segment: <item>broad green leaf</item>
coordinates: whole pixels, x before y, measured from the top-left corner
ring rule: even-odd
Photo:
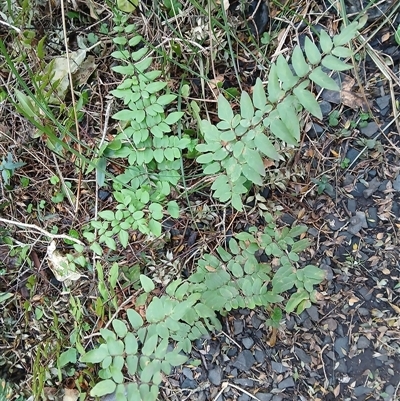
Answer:
[[[155,373],[160,371],[161,369],[161,364],[160,360],[155,359],[148,363],[145,367],[140,374],[140,381],[143,382],[148,383],[152,381],[152,378]]]
[[[57,361],[58,363],[59,368],[61,368],[65,366],[70,363],[74,365],[77,361],[77,350],[74,348],[70,348],[66,351],[62,352],[59,356]]]
[[[323,52],[327,54],[331,52],[333,45],[332,39],[330,37],[326,31],[322,30],[321,29],[320,36],[320,45]]]
[[[296,96],[303,107],[314,116],[319,119],[322,120],[323,116],[322,115],[321,109],[317,101],[314,96],[310,91],[303,89],[299,86],[293,90],[295,96]]]
[[[181,365],[187,361],[188,359],[189,358],[185,355],[179,354],[176,352],[169,352],[171,353],[167,353],[165,357],[165,361],[169,363],[169,364],[173,366],[177,366]]]
[[[178,111],[169,113],[167,117],[164,121],[166,124],[170,125],[174,124],[178,121],[180,120],[184,113],[182,112],[176,112]]]
[[[252,168],[247,164],[244,164],[242,167],[242,173],[251,183],[262,186],[263,182],[259,173],[258,173]]]
[[[284,124],[286,126],[291,137],[294,138],[295,143],[289,143],[295,145],[297,145],[300,140],[300,128],[299,117],[293,105],[292,100],[293,102],[293,97],[287,97],[284,101],[278,104],[277,108],[280,118]]]
[[[206,164],[210,163],[214,161],[214,154],[212,153],[206,153],[197,157],[196,161],[201,164]]]
[[[107,379],[109,380],[103,380],[98,383],[94,386],[90,392],[91,397],[101,397],[105,395],[113,393],[115,390],[117,385],[116,384],[113,380]]]
[[[155,358],[161,359],[165,359],[164,358],[167,352],[169,343],[169,339],[168,337],[164,337],[158,345],[156,349],[154,354]]]
[[[126,248],[128,244],[129,239],[129,235],[127,231],[123,230],[121,230],[118,234],[119,239],[121,244],[123,248]]]
[[[241,211],[243,210],[243,203],[241,197],[239,193],[232,193],[231,202],[232,205],[236,210]]]
[[[333,42],[335,47],[342,46],[349,43],[350,41],[356,37],[358,28],[359,28],[359,23],[356,21],[354,21],[346,27],[343,28],[340,34],[334,36],[333,38]]]
[[[324,280],[326,276],[326,271],[325,271],[318,267],[313,265],[307,265],[302,269],[304,273],[305,279],[309,279],[316,280],[320,282]]]
[[[347,64],[341,60],[336,57],[331,55],[326,55],[322,60],[321,64],[325,67],[331,70],[337,71],[341,71],[348,70],[352,68],[352,65]]]
[[[149,293],[154,290],[155,286],[154,282],[148,277],[142,274],[140,276],[140,280],[143,290],[147,293]]]
[[[114,319],[112,322],[112,325],[118,337],[122,339],[123,338],[125,337],[128,331],[128,330],[125,323],[122,321],[118,319]]]
[[[243,155],[245,160],[249,166],[253,169],[259,174],[263,176],[265,175],[265,169],[263,161],[258,151],[249,148],[245,148],[243,152]]]
[[[282,54],[280,54],[277,59],[276,66],[277,64],[277,73],[278,77],[282,83],[282,86],[284,90],[288,90],[293,88],[296,84],[297,83],[299,78],[293,74],[288,64],[288,63]]]
[[[149,356],[153,354],[155,350],[158,343],[158,340],[159,338],[157,334],[155,334],[147,338],[142,348],[142,354],[146,356]]]
[[[289,144],[293,145],[297,145],[298,142],[292,135],[289,131],[285,124],[283,123],[281,119],[275,119],[271,122],[270,127],[271,131],[276,137]]]
[[[304,300],[305,300],[309,299],[309,295],[308,292],[303,289],[304,290],[298,290],[296,293],[292,294],[290,298],[285,307],[285,312],[289,313],[293,312],[300,303]]]
[[[127,355],[133,355],[137,353],[138,349],[138,343],[136,338],[134,334],[130,332],[128,332],[125,337],[124,339],[125,347],[125,351]]]
[[[353,53],[350,48],[340,46],[333,49],[332,52],[333,55],[342,58],[348,58],[352,56],[353,54]]]
[[[221,94],[218,97],[218,116],[221,120],[229,122],[231,122],[234,116],[233,111],[230,104],[226,98]]]
[[[180,209],[178,203],[175,201],[169,201],[167,205],[167,210],[171,217],[176,218],[178,218],[180,213]]]
[[[296,45],[293,51],[292,58],[292,64],[294,69],[296,73],[299,77],[303,77],[306,76],[310,69],[310,67],[306,61],[304,57],[303,53],[299,45]]]
[[[277,103],[284,92],[281,90],[277,72],[277,68],[275,64],[272,64],[270,70],[268,77],[268,82],[267,86],[268,92],[268,100],[272,103]]]
[[[246,91],[242,91],[240,102],[241,117],[245,119],[250,120],[253,118],[254,114],[254,108],[252,102],[252,101],[249,95]]]
[[[148,227],[150,231],[150,232],[153,236],[158,237],[161,235],[162,229],[161,223],[153,218],[148,221]]]
[[[265,108],[267,101],[265,90],[263,86],[262,82],[260,78],[257,78],[256,83],[253,89],[253,101],[254,107],[260,110],[262,110]]]
[[[112,340],[110,339],[107,343],[108,351],[109,349],[109,354],[112,356],[122,355],[124,351],[124,343],[120,340]]]
[[[162,95],[157,98],[157,104],[162,105],[160,106],[165,106],[169,104],[176,99],[176,95],[168,94],[164,94],[166,95]]]
[[[138,363],[138,356],[134,355],[128,355],[126,358],[126,362],[128,369],[128,371],[130,375],[134,375],[137,373]]]
[[[110,353],[108,349],[107,344],[102,344],[97,348],[92,350],[80,357],[81,362],[88,363],[99,363],[103,361],[106,357],[110,355]]]
[[[203,170],[204,174],[208,175],[212,175],[217,173],[221,170],[221,166],[219,162],[215,162],[206,166]]]
[[[129,121],[134,119],[134,113],[132,110],[126,109],[125,110],[121,110],[116,113],[111,117],[114,119],[124,121]]]
[[[139,328],[143,326],[143,320],[139,313],[132,309],[128,309],[127,312],[128,319],[133,329],[137,330]]]
[[[339,91],[340,89],[336,82],[324,72],[323,71],[321,67],[317,67],[309,76],[310,79],[315,83],[325,89],[327,89],[335,91]]]
[[[18,101],[19,105],[19,106],[26,115],[30,117],[36,117],[37,115],[37,110],[35,110],[34,104],[32,99],[24,93],[15,88],[13,88],[13,92]]]
[[[152,301],[150,303],[147,308],[146,313],[146,317],[147,321],[151,323],[155,323],[160,321],[165,318],[165,312],[164,307],[161,301],[158,297],[153,297]]]
[[[265,155],[271,159],[275,160],[279,160],[280,156],[276,150],[273,144],[267,136],[263,133],[259,133],[255,136],[254,141],[254,143],[258,150],[259,150]]]
[[[310,63],[314,65],[319,64],[321,60],[321,56],[320,51],[319,51],[317,46],[312,42],[308,36],[307,36],[305,40],[305,52]]]
[[[400,46],[400,24],[397,28],[397,30],[395,32],[395,39],[396,43]]]
[[[165,88],[167,84],[167,82],[157,81],[159,82],[155,82],[149,83],[146,87],[146,91],[150,93],[155,93]]]

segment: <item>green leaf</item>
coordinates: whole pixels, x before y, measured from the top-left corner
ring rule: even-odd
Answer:
[[[254,143],[257,149],[258,149],[265,155],[271,159],[275,160],[279,160],[280,156],[276,150],[273,144],[267,136],[263,133],[259,133],[255,136],[254,141]]]
[[[240,102],[241,117],[245,119],[251,120],[253,118],[254,114],[254,108],[250,97],[248,93],[244,91],[242,91]]]
[[[396,43],[400,46],[400,24],[397,28],[397,30],[395,32],[395,39]]]
[[[128,369],[129,374],[133,376],[134,375],[137,373],[138,363],[138,356],[134,355],[128,355],[126,359],[126,362]]]
[[[149,83],[146,87],[146,91],[152,94],[157,92],[163,89],[167,86],[167,82],[157,81],[159,82],[155,82]]]
[[[141,286],[146,293],[149,293],[154,290],[155,286],[155,285],[152,280],[148,277],[142,274],[141,273],[140,278]]]
[[[335,35],[333,38],[333,43],[335,47],[342,46],[349,43],[350,41],[356,37],[359,24],[357,21],[354,21],[346,27],[342,29],[341,33],[339,35]]]
[[[296,45],[293,51],[292,58],[292,64],[294,69],[296,73],[299,77],[303,77],[306,76],[310,69],[310,68],[304,57],[303,53],[299,45]]]
[[[120,232],[118,234],[119,239],[121,244],[123,248],[126,248],[128,244],[129,238],[129,234],[128,232],[124,230],[120,230]]]
[[[218,97],[218,115],[219,119],[224,121],[231,122],[234,116],[233,111],[227,99],[221,94]]]
[[[332,39],[330,37],[326,31],[322,30],[321,29],[320,36],[320,45],[323,52],[327,54],[331,52],[333,45]]]
[[[305,278],[307,279],[311,279],[316,281],[321,282],[325,279],[326,275],[326,271],[325,271],[318,267],[313,265],[307,265],[302,269],[304,273]]]
[[[300,303],[304,300],[305,300],[309,299],[309,295],[308,292],[303,289],[302,290],[298,290],[296,293],[292,294],[290,298],[285,307],[285,312],[289,313],[293,312]]]
[[[342,58],[348,58],[352,56],[353,54],[352,50],[346,47],[345,47],[340,46],[333,49],[332,52],[333,55]]]
[[[181,119],[181,117],[185,114],[182,112],[175,111],[177,112],[173,112],[169,113],[167,117],[164,121],[166,124],[170,125],[174,124]]]
[[[148,363],[145,367],[140,374],[140,378],[141,382],[143,382],[148,383],[152,381],[153,375],[161,370],[161,364],[160,360],[155,359]]]
[[[102,344],[97,348],[92,350],[80,357],[81,362],[88,363],[99,363],[103,361],[106,357],[110,355],[110,353],[108,349],[107,344]]]
[[[124,343],[120,340],[112,340],[110,339],[107,343],[108,351],[109,349],[109,354],[112,356],[122,355],[124,351]]]
[[[281,96],[282,96],[283,92],[280,87],[277,71],[277,68],[275,64],[272,64],[270,70],[268,77],[268,83],[267,87],[268,91],[268,100],[272,103],[277,103]]]
[[[342,61],[336,57],[335,57],[331,55],[326,55],[322,60],[322,65],[327,68],[331,70],[338,71],[343,71],[348,70],[352,68],[352,65],[347,64]]]
[[[105,395],[113,393],[115,390],[117,385],[116,384],[113,380],[107,379],[109,380],[103,380],[98,383],[94,386],[90,392],[91,397],[101,397]]]
[[[128,330],[125,323],[123,321],[116,319],[115,318],[112,322],[112,325],[118,337],[121,338],[121,339],[125,337],[128,331]]]
[[[281,120],[284,124],[288,130],[290,137],[294,139],[294,142],[290,143],[296,146],[300,140],[300,128],[299,117],[293,105],[293,97],[291,96],[285,98],[284,101],[277,105],[277,109]]]
[[[267,103],[267,100],[264,87],[260,78],[257,78],[256,83],[253,89],[253,101],[254,107],[262,111]]]
[[[26,115],[30,117],[34,117],[37,115],[37,111],[35,109],[31,98],[24,93],[15,88],[13,88],[13,92],[19,103],[19,105],[22,110]]]
[[[142,348],[142,354],[146,356],[149,356],[153,354],[155,350],[158,343],[159,336],[156,334],[153,335],[149,337],[151,338],[146,338],[146,340]]]
[[[143,326],[143,320],[139,313],[132,309],[128,309],[127,312],[128,319],[133,329],[137,330],[139,328]]]
[[[171,352],[166,354],[165,359],[166,362],[175,367],[175,366],[179,366],[186,362],[188,359],[189,358],[185,355],[179,354],[176,352]]]
[[[176,218],[178,218],[180,213],[180,209],[179,206],[176,201],[169,201],[167,205],[167,210],[171,217]]]
[[[70,348],[66,351],[62,352],[58,358],[58,365],[60,369],[70,363],[74,365],[77,361],[77,350],[74,348]]]
[[[249,148],[245,148],[243,152],[243,156],[248,165],[255,171],[259,174],[263,176],[265,175],[265,169],[263,161],[258,151]]]
[[[317,67],[309,76],[310,79],[318,85],[325,89],[327,89],[335,91],[339,91],[340,89],[336,82],[324,72],[323,71],[321,67]]]
[[[247,164],[244,164],[242,167],[242,172],[245,177],[252,183],[261,186],[263,183],[263,181],[259,173],[258,173],[252,168]]]
[[[298,142],[292,135],[289,131],[285,124],[283,123],[281,119],[275,118],[277,119],[273,119],[270,125],[271,132],[278,138],[287,143],[293,145],[297,145]]]
[[[130,332],[128,332],[125,337],[124,341],[125,345],[125,351],[127,355],[133,355],[137,353],[138,349],[138,343],[136,338],[134,334]]]
[[[320,63],[321,59],[321,55],[319,51],[317,46],[312,42],[308,36],[305,39],[305,52],[310,63],[314,65],[316,65]]]
[[[282,54],[280,54],[277,59],[276,66],[277,64],[277,74],[279,78],[282,82],[282,86],[284,90],[288,90],[294,87],[298,81],[299,78],[293,74],[288,64],[288,63]]]
[[[298,99],[302,106],[314,116],[319,119],[322,120],[323,116],[322,115],[321,109],[317,101],[311,92],[300,87],[299,86],[294,89],[294,94]]]

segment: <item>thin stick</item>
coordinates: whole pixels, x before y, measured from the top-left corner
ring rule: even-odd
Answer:
[[[52,234],[37,225],[19,222],[6,219],[0,217],[0,222],[24,228],[35,230],[52,239],[66,239],[70,241],[74,242],[80,245],[85,246],[85,244],[79,240],[68,235],[62,234]]]

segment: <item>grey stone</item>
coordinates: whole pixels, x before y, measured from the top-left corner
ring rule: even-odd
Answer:
[[[238,378],[240,379],[235,379],[234,382],[237,385],[243,387],[251,388],[254,387],[254,381],[250,379],[244,378]]]
[[[314,305],[313,305],[305,311],[307,312],[307,313],[314,322],[315,322],[319,321],[319,313],[317,307]]]
[[[362,229],[360,228],[367,228],[368,226],[366,216],[364,212],[359,211],[355,213],[357,214],[350,219],[348,227],[347,226],[347,231],[352,234],[355,235]]]
[[[341,229],[345,224],[345,222],[340,220],[339,219],[338,217],[333,214],[327,214],[329,215],[325,216],[325,220],[326,220],[329,226],[333,231],[337,231]]]
[[[271,368],[277,373],[283,373],[287,371],[289,369],[286,367],[281,363],[273,361],[271,361]]]
[[[382,183],[377,177],[374,177],[368,184],[368,188],[367,188],[363,191],[363,195],[365,199],[369,198],[373,194],[379,189]]]
[[[256,362],[254,357],[250,351],[248,350],[242,350],[244,351],[240,352],[236,360],[233,365],[235,367],[242,371],[247,371],[251,369],[251,368],[254,364]]]
[[[323,117],[328,117],[332,109],[332,107],[330,103],[324,100],[323,100],[319,103],[320,105],[320,106]]]
[[[281,401],[283,400],[283,396],[279,394],[277,394],[273,396],[272,401]]]
[[[241,334],[243,330],[243,326],[244,326],[243,320],[239,319],[235,319],[234,321],[234,325],[233,325],[234,330],[233,331],[235,335]]]
[[[250,349],[254,344],[254,340],[251,338],[249,337],[245,337],[247,338],[243,338],[242,341],[243,346],[247,349]]]
[[[187,378],[182,382],[181,387],[183,389],[196,389],[197,387],[197,382],[194,380],[190,380]]]
[[[375,207],[369,207],[368,210],[368,216],[367,221],[368,225],[370,228],[374,228],[376,227],[378,223],[378,219],[377,208]]]
[[[355,387],[353,391],[354,396],[359,397],[363,395],[369,394],[373,392],[373,389],[365,386],[357,386],[359,387]]]
[[[355,199],[353,199],[349,198],[347,201],[347,207],[350,213],[355,213],[356,211],[357,204]]]
[[[385,179],[387,180],[383,180],[378,189],[379,191],[383,192],[387,190],[387,186],[389,182],[389,180]]]
[[[272,394],[264,393],[257,393],[256,395],[259,400],[262,401],[271,401],[273,396]]]
[[[400,173],[393,182],[393,189],[399,192],[400,192]]]
[[[361,308],[358,308],[358,312],[360,316],[369,316],[370,314],[370,313],[369,309],[363,307],[359,307]]]
[[[221,383],[223,375],[222,369],[219,367],[215,367],[217,368],[211,369],[208,373],[208,378],[211,383],[216,386],[219,386]]]
[[[260,326],[262,322],[262,321],[255,313],[251,318],[251,322],[253,327],[256,329],[258,329]]]
[[[349,348],[349,345],[348,340],[349,342],[348,336],[343,337],[337,338],[335,342],[334,343],[334,349],[340,358],[342,358],[346,356],[348,352]]]
[[[367,124],[367,126],[360,129],[361,133],[365,136],[369,138],[370,138],[378,132],[379,128],[379,127],[375,122],[371,122]]]
[[[251,401],[251,397],[244,393],[242,394],[238,397],[238,401]]]
[[[378,106],[381,110],[384,109],[389,106],[390,100],[390,95],[387,95],[380,97],[376,99],[376,102]]]
[[[364,336],[360,336],[357,342],[357,348],[360,349],[365,349],[369,347],[370,345],[370,340]]]
[[[190,368],[184,367],[182,370],[183,375],[190,380],[193,380],[194,379],[192,370]]]
[[[278,388],[283,389],[289,388],[290,387],[294,387],[295,385],[295,383],[292,377],[289,377],[283,380],[278,384]]]
[[[355,160],[360,161],[359,156],[361,152],[353,148],[350,148],[346,154],[346,158],[349,159],[350,163],[349,162],[350,166]]]
[[[265,362],[266,355],[264,351],[257,349],[256,349],[254,353],[255,358],[257,362],[262,364],[263,363]]]
[[[351,195],[355,197],[360,197],[364,196],[363,192],[366,188],[366,187],[363,183],[357,182],[354,188],[352,192],[351,190]]]
[[[366,287],[362,287],[358,289],[358,293],[363,297],[365,301],[367,301],[371,300],[373,295],[373,291],[371,291]]]
[[[312,361],[311,356],[306,353],[303,349],[296,347],[294,347],[294,352],[296,356],[298,356],[299,359],[306,364],[310,364]]]

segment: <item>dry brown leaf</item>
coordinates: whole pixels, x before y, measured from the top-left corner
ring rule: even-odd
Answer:
[[[77,389],[73,389],[65,388],[64,390],[64,394],[63,401],[76,401],[79,397],[79,392]]]

